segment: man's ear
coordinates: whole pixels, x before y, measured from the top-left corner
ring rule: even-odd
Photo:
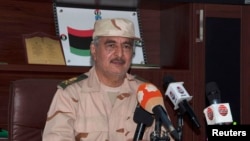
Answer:
[[[93,59],[94,61],[96,58],[96,48],[94,44],[92,42],[90,45],[90,52]]]

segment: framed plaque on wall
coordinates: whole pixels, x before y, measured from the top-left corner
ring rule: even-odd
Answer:
[[[28,34],[24,34],[23,36],[23,40],[26,51],[26,56],[28,65],[29,64],[33,64],[52,65],[66,65],[65,60],[61,44],[59,38],[43,33],[39,32],[35,32],[37,33]]]

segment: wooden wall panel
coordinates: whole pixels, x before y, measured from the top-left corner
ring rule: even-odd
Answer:
[[[250,95],[250,76],[249,72],[250,68],[250,46],[250,39],[249,41],[250,33],[250,11],[250,7],[245,5],[242,13],[243,13],[242,25],[244,28],[244,30],[242,30],[242,47],[243,45],[241,57],[242,61],[241,65],[242,67],[242,74],[241,78],[242,88],[242,94],[241,99],[242,103],[241,104],[242,110],[241,114],[242,120],[241,118],[242,123],[246,124],[250,124],[250,101],[249,103]]]
[[[48,0],[41,1],[28,1],[22,0],[16,1],[12,0],[8,0],[3,3],[1,3],[0,8],[0,36],[0,62],[6,62],[10,64],[24,64],[26,61],[24,56],[25,52],[24,47],[22,41],[22,34],[28,34],[36,32],[42,32],[50,34],[55,36],[55,30],[53,12],[52,1]]]
[[[144,45],[145,49],[146,60],[148,64],[160,64],[160,12],[159,10],[145,9],[140,9],[140,19],[141,23],[142,37],[144,41]]]

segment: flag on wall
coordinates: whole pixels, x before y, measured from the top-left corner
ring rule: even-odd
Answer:
[[[89,46],[92,40],[93,29],[87,30],[82,30],[76,29],[69,27],[67,27],[69,40],[70,52],[76,55],[83,56],[90,56],[90,53]]]

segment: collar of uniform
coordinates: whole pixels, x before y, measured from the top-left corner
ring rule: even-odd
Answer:
[[[90,70],[87,75],[88,75],[88,79],[89,77],[87,84],[88,82],[89,91],[100,91],[100,82],[97,76],[94,65]],[[126,82],[130,81],[134,81],[135,80],[135,76],[131,75],[127,73],[126,76],[126,78],[124,79],[126,79],[122,85],[123,85],[121,91],[123,93],[129,93],[130,91],[129,92],[130,87],[128,83]]]

